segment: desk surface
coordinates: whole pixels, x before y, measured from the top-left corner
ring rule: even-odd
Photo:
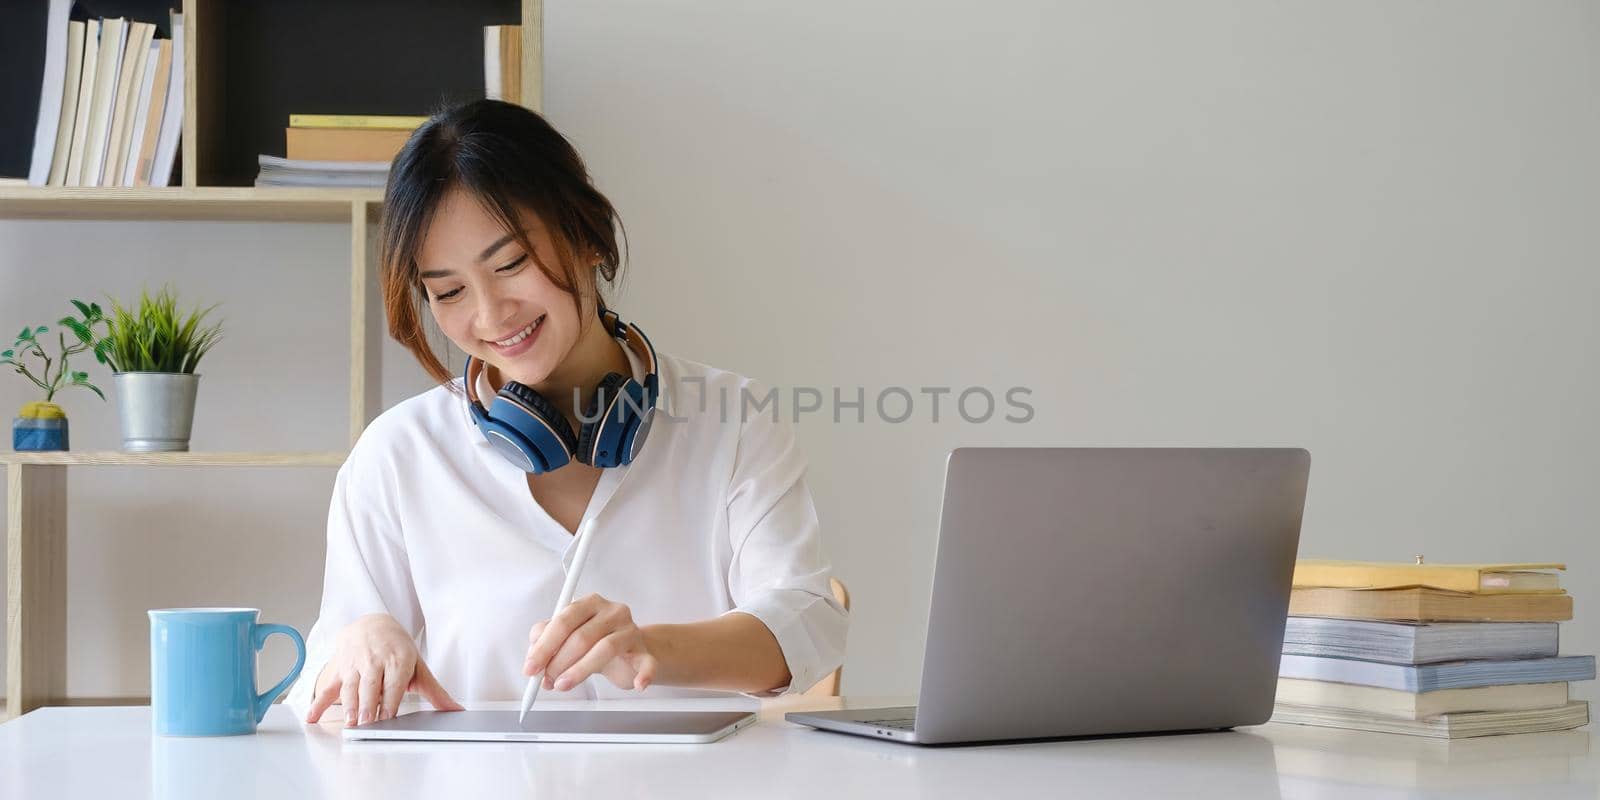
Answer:
[[[1418,738],[1273,724],[1228,732],[947,748],[923,748],[811,730],[782,721],[782,713],[799,708],[858,707],[904,703],[904,698],[793,699],[762,704],[762,722],[721,742],[707,745],[596,745],[537,743],[342,742],[338,723],[304,725],[285,706],[273,706],[256,736],[200,739],[154,737],[147,707],[43,708],[0,726],[0,798],[157,798],[161,800],[216,798],[570,797],[581,788],[588,797],[877,797],[1100,796],[1213,798],[1596,797],[1600,794],[1600,765],[1587,730],[1441,742]],[[751,700],[628,702],[636,708],[729,708]],[[587,707],[570,701],[549,707]]]

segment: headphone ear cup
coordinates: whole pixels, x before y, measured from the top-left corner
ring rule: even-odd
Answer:
[[[577,441],[565,416],[541,395],[532,389],[514,381],[508,381],[501,387],[500,394],[506,395],[533,411],[547,425],[570,451],[576,451]]]
[[[600,417],[615,398],[619,397],[628,379],[618,373],[612,372],[607,374],[597,387],[587,406],[582,418],[589,421],[583,423],[577,445],[577,459],[583,463],[593,465],[591,457],[595,442],[609,419]],[[609,455],[603,461],[613,458]],[[611,464],[602,464],[599,466],[611,466]]]
[[[509,461],[526,472],[537,474],[548,472],[551,468],[547,454],[536,444],[527,438],[525,434],[514,426],[489,416],[479,424],[480,430],[490,445]]]

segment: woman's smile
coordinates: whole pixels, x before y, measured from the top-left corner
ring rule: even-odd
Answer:
[[[497,341],[483,340],[502,357],[514,357],[531,349],[541,330],[548,314],[541,314],[535,320],[506,338]]]

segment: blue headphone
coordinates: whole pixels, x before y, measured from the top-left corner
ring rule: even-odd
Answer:
[[[468,356],[464,375],[469,411],[475,423],[494,449],[526,472],[538,474],[557,469],[573,460],[603,468],[627,465],[637,457],[650,428],[659,391],[656,354],[643,332],[602,306],[600,310],[601,321],[610,335],[632,350],[647,367],[643,383],[610,371],[598,385],[581,418],[586,420],[575,437],[565,416],[538,392],[518,382],[506,381],[486,411],[477,396],[477,378],[484,363]]]

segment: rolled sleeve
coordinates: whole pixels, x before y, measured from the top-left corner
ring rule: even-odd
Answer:
[[[783,420],[760,414],[743,422],[728,497],[729,535],[733,549],[727,579],[734,612],[744,612],[762,621],[777,640],[791,676],[789,685],[751,695],[761,697],[805,691],[843,663],[849,614],[834,597],[830,585],[831,567],[823,552],[819,522],[805,478],[807,464],[792,428]]]

